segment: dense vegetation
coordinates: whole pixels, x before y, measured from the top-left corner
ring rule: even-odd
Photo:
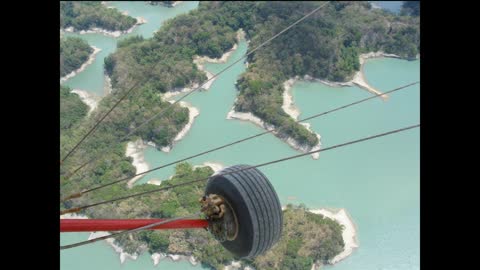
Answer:
[[[310,269],[311,262],[318,260],[325,261],[339,253],[343,247],[340,225],[330,220],[306,213],[304,208],[289,208],[284,215],[285,229],[281,241],[268,253],[252,261],[243,261],[262,269],[278,269],[270,265],[279,265],[281,269]],[[68,179],[62,179],[61,184],[62,196],[117,179],[133,175],[135,171],[130,158],[125,158],[125,144],[111,144],[119,132],[115,132],[114,122],[107,121],[108,128],[102,128],[81,147],[80,154],[75,154],[61,167],[61,175],[65,177],[65,172],[69,171],[93,156],[92,151],[96,155],[101,152],[107,150],[105,144],[109,147],[107,155],[93,165]],[[226,264],[230,263],[233,258],[209,233],[203,230],[174,230],[170,231],[147,231],[130,236],[120,237],[115,240],[129,253],[142,252],[142,245],[147,244],[149,253],[164,252],[188,255],[193,255],[205,265],[220,269]],[[198,211],[198,199],[202,194],[205,182],[165,191],[87,209],[82,213],[94,218],[164,218],[188,215]],[[90,119],[97,118],[99,114],[94,112],[92,116],[85,118],[86,108],[74,94],[70,94],[67,88],[61,87],[62,122],[70,123],[61,131],[61,144],[72,140],[72,135],[85,132],[83,125],[92,124]],[[60,204],[61,209],[78,206],[154,189],[159,187],[152,185],[138,185],[130,189],[124,184],[118,184],[87,194],[80,198]],[[186,163],[177,165],[175,176],[169,180],[162,182],[161,186],[167,186],[195,179],[205,178],[214,172],[210,167],[195,168]],[[323,245],[321,251],[310,250],[311,246],[316,248],[319,244]],[[102,101],[100,110],[105,111],[106,106]],[[128,111],[122,105],[120,111]],[[312,229],[313,235],[306,231]]]
[[[342,236],[342,226],[332,220],[321,215],[311,213],[303,206],[295,207],[297,206],[287,205],[287,209],[283,211],[284,225],[284,229],[281,239],[273,248],[263,255],[259,256],[253,262],[254,268],[267,270],[280,269],[286,269],[306,270],[311,269],[313,263],[318,261],[322,263],[326,263],[342,251],[344,247],[344,242]]]
[[[313,262],[320,261],[325,263],[343,250],[342,227],[334,221],[306,211],[305,207],[295,207],[290,205],[284,212],[284,230],[280,241],[268,252],[252,261],[244,259],[243,263],[252,265],[257,269],[310,269]],[[143,244],[147,244],[149,253],[163,253],[192,255],[205,265],[220,269],[234,259],[231,254],[227,251],[205,230],[167,230],[163,231],[146,231],[130,236],[119,237],[115,240],[129,253],[141,252]],[[203,195],[205,182],[181,187],[175,189],[109,205],[100,206],[94,210],[86,212],[92,217],[111,218],[165,218],[191,215],[199,210],[198,198]],[[193,169],[191,165],[183,163],[176,166],[176,174],[172,179],[162,182],[162,186],[167,186],[184,182],[193,179],[205,178],[213,173],[210,167],[206,167]],[[153,189],[158,187],[150,185],[141,185],[129,190],[123,186],[119,187],[120,191],[116,196]]]
[[[137,22],[135,18],[122,14],[116,9],[112,8],[108,8],[99,1],[60,1],[60,27],[63,28],[73,27],[76,31],[87,30],[94,28],[101,28],[110,31],[124,31],[129,29]]]
[[[165,115],[144,126],[128,139],[115,143],[139,125],[165,108],[169,104],[160,98],[161,93],[206,80],[206,76],[192,62],[194,55],[206,55],[215,59],[234,46],[237,29],[244,29],[253,48],[320,4],[321,2],[292,2],[201,2],[198,9],[170,20],[150,39],[132,37],[119,42],[117,51],[105,59],[105,72],[111,76],[114,92],[101,101],[98,108],[88,117],[82,116],[81,103],[67,101],[63,111],[67,120],[62,121],[61,146],[64,155],[125,91],[140,81],[140,85],[124,100],[60,169],[62,196],[117,179],[134,175],[135,171],[130,158],[125,157],[126,142],[139,138],[156,143],[159,147],[170,144],[175,136],[188,121],[188,109],[175,106]],[[300,143],[312,146],[318,142],[316,137],[302,126],[295,123],[281,108],[284,81],[296,75],[306,75],[336,81],[348,80],[359,67],[358,55],[365,52],[381,50],[408,58],[414,57],[419,52],[419,18],[415,16],[399,16],[379,10],[371,10],[368,3],[343,1],[330,3],[313,16],[278,38],[265,49],[260,49],[248,58],[249,66],[238,82],[239,94],[235,110],[252,112],[267,122],[283,128],[282,136],[291,136]],[[340,226],[335,222],[307,213],[304,208],[290,207],[284,213],[285,229],[283,238],[271,251],[249,263],[259,269],[309,269],[315,260],[325,261],[337,254],[343,247]],[[91,217],[114,218],[170,217],[184,215],[197,210],[196,200],[204,186],[197,185],[96,207],[84,212]],[[218,268],[233,258],[203,230],[187,231],[145,232],[133,236],[133,242],[126,237],[117,239],[130,252],[136,251],[144,243],[148,243],[149,252],[164,252],[192,254],[206,264]],[[81,198],[59,204],[62,209],[110,199],[157,187],[150,185],[139,185],[129,190],[125,185],[117,184],[88,194]],[[166,185],[211,175],[211,168],[192,168],[188,163],[177,166],[176,177],[161,184]],[[70,171],[99,154],[103,156],[70,178],[65,177]],[[69,95],[61,95],[62,102],[67,99]],[[79,4],[72,2],[71,11]]]
[[[60,88],[60,128],[61,132],[62,132],[71,128],[87,115],[88,111],[88,106],[82,102],[78,95],[71,93],[69,88],[61,85]]]
[[[88,45],[90,44],[79,38],[69,37],[67,38],[62,38],[60,41],[60,77],[62,77],[77,69],[81,67],[81,65],[87,61],[91,53],[93,53],[93,48]]]
[[[372,10],[368,2],[357,2],[341,1],[330,3],[304,22],[282,35],[266,49],[262,49],[249,56],[249,66],[238,82],[239,94],[235,107],[236,111],[251,112],[268,123],[282,128],[279,136],[290,136],[302,145],[315,146],[318,142],[317,137],[303,126],[298,124],[282,110],[283,82],[291,77],[308,75],[318,78],[336,81],[349,80],[360,67],[358,55],[365,52],[382,50],[388,53],[394,53],[406,58],[414,58],[419,51],[419,17],[399,16],[380,10]],[[192,63],[193,55],[206,55],[210,57],[219,57],[235,43],[235,31],[241,28],[245,30],[253,48],[319,5],[324,2],[229,2],[224,2],[201,2],[198,9],[188,14],[179,16],[169,21],[150,40],[139,40],[121,48],[106,61],[106,65],[114,81],[128,71],[132,72],[147,63],[160,62],[155,72],[164,76],[157,76],[149,83],[159,91],[164,92],[205,78]]]
[[[258,51],[249,58],[249,68],[239,81],[238,86],[240,91],[235,109],[239,111],[252,112],[269,123],[282,128],[283,132],[301,144],[312,146],[318,142],[317,138],[302,126],[295,123],[281,108],[282,103],[283,83],[291,77],[309,75],[313,77],[335,81],[348,81],[360,67],[358,56],[362,53],[381,50],[408,58],[415,57],[419,48],[419,33],[418,22],[409,17],[401,17],[378,10],[371,10],[366,2],[331,2],[306,21],[296,26],[294,30],[287,32],[269,45],[267,49]],[[268,37],[279,31],[322,3],[310,2],[274,2],[256,4],[251,7],[253,16],[241,14],[237,11],[231,14],[240,14],[236,18],[245,28],[251,40],[250,47],[255,47]],[[219,9],[232,9],[228,3],[224,3]],[[251,23],[251,18],[255,18],[256,22]],[[242,18],[248,18],[246,22],[242,22]]]
[[[420,2],[418,1],[403,1],[402,7],[401,14],[415,16],[419,16],[420,14]]]
[[[322,216],[308,213],[304,207],[296,207],[289,205],[284,212],[284,228],[281,240],[268,252],[252,261],[244,259],[243,263],[252,265],[259,269],[310,269],[313,262],[317,261],[326,262],[343,250],[344,243],[341,234],[342,229],[339,224]],[[145,251],[142,247],[146,244],[148,252],[153,253],[158,252],[191,255],[195,256],[203,265],[221,269],[235,258],[227,251],[205,230],[167,230],[165,231],[146,231],[136,234],[122,236],[115,239],[126,251],[132,254]],[[83,213],[93,218],[165,218],[183,216],[193,214],[199,210],[198,198],[203,195],[205,181],[165,191],[87,209]],[[119,173],[133,175],[132,167],[128,160],[116,160],[110,159],[108,165],[102,166],[93,170],[93,176],[83,177],[79,179],[64,181],[62,187],[62,194],[69,194],[86,186],[92,186],[107,180],[117,179]],[[139,185],[129,189],[122,183],[105,189],[101,189],[78,199],[61,205],[61,208],[77,206],[159,188],[153,185]],[[167,181],[163,181],[160,187],[177,184],[194,179],[204,178],[212,174],[213,170],[209,167],[193,168],[189,163],[182,163],[176,166],[175,175]],[[115,163],[115,169],[109,164]],[[121,154],[112,156],[119,158]]]
[[[134,174],[134,170],[129,159],[125,157],[125,143],[139,137],[146,141],[152,141],[160,147],[170,145],[175,137],[188,121],[188,109],[176,105],[170,108],[162,117],[158,117],[144,125],[128,138],[124,138],[128,134],[134,129],[167,107],[169,103],[162,100],[156,91],[149,84],[136,88],[126,99],[119,103],[118,107],[99,125],[97,130],[86,140],[73,156],[68,158],[67,163],[62,166],[61,175],[74,169],[93,157],[102,153],[107,152],[106,156],[84,168],[85,174],[76,175],[76,178],[85,178],[75,188],[82,188],[120,177],[126,177]],[[72,129],[68,130],[62,134],[61,141],[62,156],[75,145],[88,130],[128,89],[124,88],[114,88],[115,90],[112,94],[102,99],[97,109],[87,118]],[[125,77],[133,82],[130,85],[137,81],[133,78]],[[118,143],[121,138],[125,139]],[[65,187],[66,192],[70,189]]]

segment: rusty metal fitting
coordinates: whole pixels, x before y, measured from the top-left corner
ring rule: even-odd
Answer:
[[[231,206],[226,199],[221,196],[214,194],[210,194],[207,196],[203,196],[199,201],[201,205],[201,210],[206,216],[209,223],[208,229],[212,234],[218,241],[223,242],[227,240],[232,241],[237,237],[238,233],[238,221],[234,211]]]

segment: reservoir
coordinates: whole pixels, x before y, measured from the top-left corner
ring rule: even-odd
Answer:
[[[338,270],[371,269],[387,269],[406,270],[419,269],[420,194],[419,189],[419,128],[408,131],[329,151],[321,152],[319,160],[315,160],[308,156],[260,168],[272,182],[280,198],[282,205],[303,203],[312,209],[324,207],[336,209],[345,208],[356,224],[360,246],[351,256],[335,265],[324,268]],[[264,131],[253,123],[236,120],[227,120],[226,116],[232,107],[236,96],[235,82],[246,67],[238,63],[216,79],[209,90],[195,93],[184,99],[200,112],[188,134],[167,153],[162,152],[150,147],[145,151],[145,158],[152,168],[221,145]],[[314,131],[321,134],[322,148],[367,136],[419,123],[420,113],[419,84],[391,94],[388,100],[374,99],[352,107],[308,121]],[[61,251],[61,270],[84,269],[202,269],[185,261],[175,262],[165,258],[155,267],[147,252],[134,261],[128,259],[124,264],[120,264],[119,255],[103,241],[92,245]],[[188,161],[197,166],[210,161],[226,166],[238,164],[253,165],[297,154],[289,145],[270,134]],[[320,83],[299,81],[295,84],[292,90],[294,101],[301,112],[300,119],[367,97],[372,94],[357,87],[332,88]],[[368,60],[364,68],[366,78],[374,88],[386,91],[420,79],[420,61],[409,61],[386,58]],[[102,95],[104,82],[103,71],[103,58],[115,50],[117,39],[97,34],[78,35],[92,45],[102,49],[94,63],[81,73],[67,81],[66,85]],[[185,2],[173,8],[128,2],[111,4],[135,17],[142,16],[149,21],[128,35],[142,34],[147,39],[167,19],[195,8],[199,3]],[[243,55],[247,50],[247,44],[243,41],[225,64],[205,64],[207,70],[216,73]],[[174,173],[174,167],[169,167],[148,174],[135,184],[143,184],[152,179],[164,180]],[[85,233],[61,234],[62,244],[85,240],[89,235]]]

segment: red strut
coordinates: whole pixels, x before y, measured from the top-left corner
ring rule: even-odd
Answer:
[[[167,219],[60,219],[60,232],[75,232],[114,231],[134,229],[154,223],[156,223]],[[181,229],[204,228],[208,227],[208,221],[203,219],[187,219],[185,220],[178,220],[163,224],[150,228],[150,230],[171,229]]]

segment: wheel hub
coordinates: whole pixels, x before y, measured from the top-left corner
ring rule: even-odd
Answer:
[[[217,240],[221,242],[235,240],[238,234],[238,220],[235,213],[233,209],[227,200],[223,197],[219,195],[213,194],[209,194],[208,196],[204,196],[199,200],[202,206],[201,210],[206,216],[209,223],[208,229]]]

